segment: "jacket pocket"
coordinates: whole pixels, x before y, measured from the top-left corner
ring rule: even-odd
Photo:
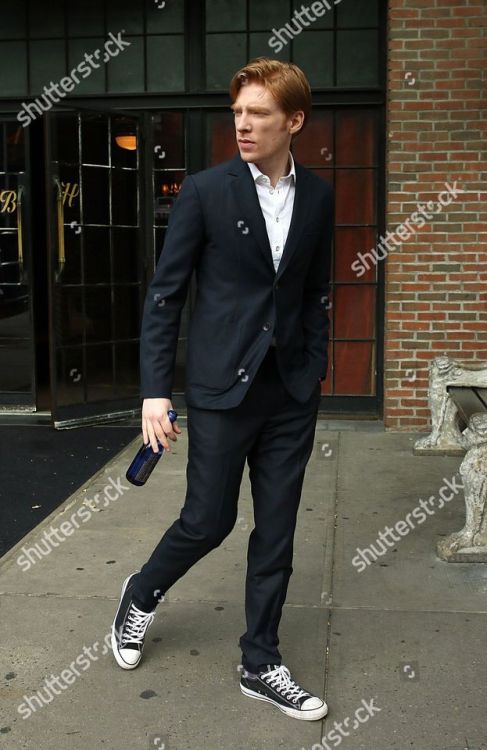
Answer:
[[[188,337],[186,364],[186,380],[192,385],[220,391],[225,390],[237,379],[235,365],[238,355],[238,334],[237,327],[233,322],[220,323],[210,322],[206,320],[198,319],[193,322]]]

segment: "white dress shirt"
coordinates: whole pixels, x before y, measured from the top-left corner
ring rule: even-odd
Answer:
[[[293,157],[289,150],[290,169],[287,175],[280,177],[274,189],[271,183],[270,178],[262,173],[254,163],[247,162],[253,177],[259,201],[266,225],[275,270],[277,271],[290,226],[295,194],[295,183],[296,175]]]

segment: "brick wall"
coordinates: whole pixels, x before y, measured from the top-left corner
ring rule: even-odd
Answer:
[[[463,361],[487,361],[487,235],[486,132],[487,42],[485,35],[487,20],[487,0],[388,0],[388,109],[386,175],[386,230],[395,233],[385,263],[385,308],[384,417],[386,428],[397,430],[426,430],[430,423],[427,403],[428,365],[432,358],[444,353]],[[450,192],[451,202],[437,210],[436,205],[440,200],[447,202],[445,182],[454,187],[454,183],[465,192],[454,197]],[[433,212],[424,207],[431,219],[414,213],[418,203],[424,205],[433,200]],[[399,227],[409,218],[408,230]]]

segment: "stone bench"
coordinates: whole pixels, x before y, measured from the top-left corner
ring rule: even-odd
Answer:
[[[417,440],[413,450],[415,455],[465,455],[460,467],[465,500],[466,518],[464,528],[439,541],[436,547],[439,557],[449,562],[487,562],[487,367],[480,365],[464,365],[445,356],[436,358],[430,366],[429,401],[432,418],[432,430],[430,434]]]

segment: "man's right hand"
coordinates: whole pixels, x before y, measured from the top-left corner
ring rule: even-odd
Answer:
[[[176,433],[180,434],[181,430],[177,424],[177,420],[173,423],[169,420],[168,411],[173,408],[170,399],[164,398],[147,398],[143,400],[142,415],[142,431],[144,444],[150,443],[154,452],[158,453],[159,449],[157,443],[158,439],[165,449],[170,452],[168,438],[174,441],[178,440],[177,439]]]

